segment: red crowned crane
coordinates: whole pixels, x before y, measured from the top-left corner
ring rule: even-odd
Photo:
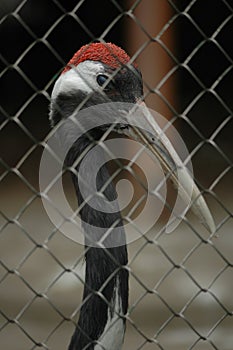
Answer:
[[[77,175],[79,171],[79,164],[77,160],[85,150],[90,149],[99,141],[110,125],[105,126],[94,127],[89,133],[85,133],[78,137],[69,150],[65,161],[67,166],[76,169],[72,173],[73,184],[75,188],[83,226],[86,248],[85,255],[86,267],[83,300],[77,325],[69,346],[69,350],[120,350],[123,344],[125,329],[125,317],[128,307],[128,285],[127,252],[125,233],[120,210],[110,213],[106,213],[91,206],[84,199],[80,190]],[[76,53],[67,65],[56,82],[52,93],[50,109],[50,118],[53,128],[57,124],[69,118],[78,109],[83,109],[107,102],[120,102],[132,105],[140,104],[143,96],[143,87],[141,74],[137,66],[131,63],[130,58],[124,50],[111,43],[94,43],[84,46]],[[138,139],[155,153],[163,164],[166,171],[171,171],[171,178],[175,183],[187,181],[187,174],[180,180],[172,169],[173,160],[171,156],[172,152],[171,146],[163,144],[162,139],[150,143],[150,138],[154,140],[156,136],[152,137],[141,130],[126,124],[116,123],[112,128],[114,132]],[[97,190],[104,188],[103,194],[110,204],[117,197],[115,188],[106,165],[99,169],[97,180]],[[214,222],[202,196],[195,185],[194,190],[197,201],[193,203],[193,208],[199,212],[205,225],[213,232],[214,228]],[[114,226],[119,228],[117,238],[109,229],[109,233],[103,241],[101,247],[90,244],[91,240],[97,242],[102,238],[94,229],[90,230],[89,227],[102,227],[107,230]],[[95,164],[89,163],[86,175],[87,183],[90,174],[95,171]],[[119,244],[109,244],[112,240],[118,240]],[[93,113],[93,119],[102,117]],[[69,138],[69,133],[65,136]]]

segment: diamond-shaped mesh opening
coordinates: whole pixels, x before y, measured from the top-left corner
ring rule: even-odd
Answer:
[[[8,16],[1,25],[2,27],[1,31],[2,35],[1,39],[2,45],[2,54],[7,61],[11,64],[15,62],[21,54],[23,54],[27,47],[32,43],[33,39],[31,35],[27,31],[19,22],[16,17],[12,16]]]
[[[53,76],[59,68],[59,63],[54,55],[47,47],[47,46],[40,42],[38,42],[31,48],[29,52],[25,55],[20,63],[20,67],[30,80],[35,84],[38,89],[43,89],[49,81],[51,77],[46,76],[46,72],[43,71],[43,67],[50,71]],[[35,66],[35,70],[31,68],[32,61]]]
[[[51,1],[45,1],[38,3],[33,2],[33,0],[27,0],[22,7],[19,12],[20,17],[25,23],[32,31],[34,33],[39,37],[43,37],[46,33],[54,23],[63,13],[62,9],[55,2]],[[43,20],[44,16],[48,19],[45,21]],[[48,12],[50,14],[47,18]]]
[[[92,327],[103,322],[102,311],[98,314],[95,308],[100,301],[113,313],[116,320],[126,319],[126,333],[122,349],[153,350],[232,350],[233,309],[232,296],[233,281],[232,236],[232,113],[233,109],[232,96],[233,52],[232,43],[233,10],[231,0],[165,0],[161,1],[131,0],[103,0],[94,2],[89,0],[51,0],[45,1],[16,0],[0,2],[1,50],[0,60],[1,96],[0,118],[1,126],[1,168],[0,295],[1,302],[0,325],[0,344],[6,350],[67,349],[83,307],[90,305],[89,300],[94,299],[94,307],[86,310],[86,319]],[[58,132],[49,122],[49,106],[54,83],[67,62],[81,46],[94,41],[115,43],[126,50],[142,71],[144,90],[143,98],[149,106],[166,117],[170,124],[166,133],[180,156],[184,154],[173,128],[176,128],[187,149],[194,171],[193,178],[206,200],[216,224],[216,232],[209,233],[201,224],[195,215],[189,212],[171,235],[166,234],[166,225],[176,202],[177,192],[165,181],[167,192],[162,197],[159,188],[149,189],[150,179],[156,179],[156,184],[161,183],[161,164],[157,158],[151,158],[156,165],[156,172],[149,164],[138,162],[145,158],[146,151],[141,148],[135,153],[131,152],[132,144],[127,147],[128,162],[119,154],[121,134],[112,134],[112,125],[94,142],[92,133],[88,134],[90,150],[97,144],[106,156],[111,177],[79,205],[70,174],[77,186],[78,166],[88,153],[87,148],[73,166],[64,163],[62,157],[48,141]],[[125,228],[128,222],[128,264],[117,264],[112,250],[93,258],[90,272],[98,285],[104,270],[114,265],[112,272],[98,286],[84,283],[87,276],[85,272],[91,249],[76,242],[75,235],[67,236],[64,228],[68,227],[83,237],[83,231],[77,219],[93,198],[102,197],[111,189],[111,180],[119,190],[119,203],[126,203],[123,213]],[[113,310],[106,291],[114,280],[125,268],[129,274],[129,306],[125,313]],[[91,171],[86,171],[80,180],[91,188],[90,173],[96,169],[100,178],[103,173],[97,169],[94,156]],[[110,336],[110,341],[99,347],[104,350],[112,350],[124,330]],[[164,206],[157,218],[157,204],[148,209],[145,202],[155,195]],[[41,161],[43,153],[47,152],[48,160],[43,175],[47,176],[46,188],[42,188]],[[73,112],[69,92],[64,98],[68,112]],[[119,143],[114,152],[107,143],[116,138]],[[67,210],[64,215],[60,201],[63,190]],[[73,123],[71,136],[81,128],[80,124]],[[62,145],[64,135],[70,130],[64,128],[58,138]],[[142,222],[135,220],[145,209],[147,214]],[[128,191],[125,178],[133,184]],[[59,223],[54,223],[51,212],[58,218]],[[53,176],[53,166],[61,171]],[[118,161],[111,158],[116,152]],[[157,220],[149,225],[152,216]],[[109,237],[116,222],[109,229]],[[74,95],[79,99],[79,88]],[[79,344],[70,350],[80,349]],[[83,94],[79,102],[84,103]],[[97,121],[97,113],[92,118]],[[150,226],[147,231],[145,222]],[[102,340],[96,336],[94,340]]]
[[[172,349],[173,347],[178,345],[178,346],[186,348],[190,348],[194,344],[198,337],[194,330],[187,324],[185,320],[179,317],[174,317],[176,318],[171,318],[169,322],[164,326],[159,335],[158,338],[162,348]],[[183,334],[184,331],[184,336]]]
[[[1,84],[3,84],[1,89],[3,96],[1,108],[6,112],[8,116],[12,116],[16,114],[21,107],[26,103],[31,96],[33,92],[27,81],[26,82],[19,72],[14,69],[9,68],[7,71],[3,71],[3,75],[1,79]],[[14,96],[14,104],[12,101],[12,96]]]

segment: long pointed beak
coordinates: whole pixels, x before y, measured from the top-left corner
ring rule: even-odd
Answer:
[[[127,127],[123,127],[121,132],[127,136],[143,144],[160,162],[168,179],[169,177],[178,191],[178,194],[186,206],[180,213],[179,205],[179,201],[176,201],[176,210],[173,210],[174,216],[170,218],[166,228],[166,232],[171,232],[178,225],[189,209],[195,214],[210,233],[213,234],[216,230],[215,224],[212,216],[204,198],[194,181],[184,161],[182,161],[175,149],[166,135],[164,129],[158,121],[158,118],[165,126],[165,118],[156,113],[155,119],[150,110],[142,103],[131,113],[127,114],[126,119],[128,120]],[[179,133],[176,131],[175,139]],[[166,124],[168,123],[166,119]],[[184,142],[183,145],[185,147]]]

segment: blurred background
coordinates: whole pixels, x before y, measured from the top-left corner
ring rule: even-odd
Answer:
[[[100,0],[95,2],[88,0],[0,0],[1,82],[1,184],[1,224],[0,247],[1,256],[0,279],[1,314],[0,319],[0,343],[3,350],[50,349],[66,349],[73,330],[82,293],[83,285],[77,276],[84,277],[83,248],[57,232],[44,211],[38,192],[39,163],[43,147],[43,142],[50,130],[48,115],[49,98],[55,80],[66,63],[81,46],[95,40],[113,42],[126,50],[140,66],[144,78],[145,98],[148,105],[171,120],[180,133],[190,152],[196,180],[205,195],[217,225],[217,237],[209,237],[207,232],[189,215],[190,225],[183,222],[172,235],[160,234],[166,215],[159,221],[150,234],[155,244],[148,244],[143,238],[129,246],[129,264],[132,270],[130,281],[130,311],[124,349],[160,349],[231,350],[233,346],[232,291],[233,287],[232,188],[232,143],[233,125],[232,117],[233,55],[232,35],[233,29],[233,8],[230,0],[136,0]]]

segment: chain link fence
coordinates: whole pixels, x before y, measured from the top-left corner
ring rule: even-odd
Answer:
[[[162,48],[171,63],[167,71],[153,87],[145,78],[146,97],[159,98],[167,109],[170,119],[179,131],[190,152],[196,181],[205,195],[217,226],[216,235],[209,235],[191,215],[170,235],[164,234],[166,212],[146,236],[129,245],[130,300],[124,349],[158,349],[231,350],[233,346],[233,321],[232,216],[232,64],[233,56],[231,38],[233,19],[233,9],[230,0],[198,1],[153,0],[157,5],[168,9],[156,33],[147,32],[147,26],[138,18],[144,9],[145,23],[152,1],[143,0],[131,1],[103,1],[21,0],[4,1],[0,3],[1,19],[1,101],[1,200],[2,204],[0,245],[1,257],[0,293],[1,297],[0,335],[1,345],[5,350],[48,349],[67,349],[79,314],[85,277],[83,260],[84,248],[61,234],[50,221],[42,205],[39,186],[39,172],[40,160],[50,128],[48,117],[48,107],[54,82],[63,67],[79,47],[93,40],[112,41],[127,49],[135,39],[132,24],[145,34],[145,42],[135,51],[129,52],[137,60],[142,59],[146,49],[150,44]],[[67,178],[67,192],[73,202],[73,188]],[[162,90],[167,83],[171,88],[170,96]]]

